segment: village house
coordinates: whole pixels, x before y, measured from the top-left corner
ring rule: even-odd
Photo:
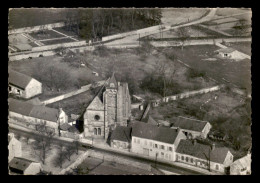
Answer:
[[[176,118],[175,119],[173,123],[172,121],[171,128],[175,129],[180,128],[184,133],[187,137],[192,138],[200,137],[201,138],[207,138],[207,136],[211,128],[211,124],[209,122],[205,121],[197,120],[198,119],[193,119],[185,117],[180,116]]]
[[[25,99],[33,97],[42,93],[42,84],[38,81],[26,75],[15,71],[11,69],[9,69],[9,93],[13,94],[20,97],[25,98]]]
[[[167,160],[171,161],[175,161],[175,151],[181,139],[186,139],[186,136],[179,130],[177,130],[165,127],[159,127],[155,125],[137,121],[132,124],[131,123],[132,129],[132,134],[131,151],[134,153],[140,154],[155,158]]]
[[[176,161],[188,164],[202,168],[207,169],[209,169],[209,166],[211,171],[215,171],[224,174],[228,173],[229,169],[230,166],[233,161],[233,156],[229,150],[227,149],[229,148],[221,147],[217,147],[216,148],[214,144],[210,145],[212,146],[198,142],[195,140],[181,140],[176,150]]]
[[[244,58],[239,51],[236,50],[232,48],[224,48],[214,51],[218,53],[217,54],[222,58],[224,58],[238,60],[244,59]]]
[[[119,126],[117,126],[113,131],[110,138],[110,145],[111,147],[120,149],[129,150],[131,145],[131,127]]]
[[[36,130],[40,125],[45,124],[48,130],[51,130],[55,132],[55,134],[59,134],[59,125],[61,125],[68,122],[68,117],[61,107],[60,109],[50,108],[45,106],[33,105],[30,103],[20,101],[15,99],[10,98],[8,99],[9,105],[9,121],[25,127],[30,128]]]
[[[84,134],[86,138],[103,138],[107,139],[109,133],[117,126],[127,126],[127,122],[129,121],[131,114],[131,100],[127,83],[117,82],[113,73],[112,77],[108,80],[100,91],[95,97],[86,109],[84,116]]]
[[[8,162],[9,162],[15,157],[21,157],[22,155],[22,149],[21,142],[15,138],[13,133],[9,133],[8,136],[8,151],[9,149]]]
[[[250,153],[245,156],[233,162],[230,166],[230,175],[250,175],[251,173],[251,164],[252,158],[251,160],[251,155]]]
[[[42,168],[41,164],[30,160],[19,157],[15,157],[10,161],[9,166],[9,174],[22,175],[35,175],[39,173],[42,169]]]

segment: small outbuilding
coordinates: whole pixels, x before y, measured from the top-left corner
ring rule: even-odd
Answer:
[[[42,169],[41,164],[27,159],[18,157],[14,157],[9,164],[9,168],[10,174],[25,175],[35,175],[39,173]]]

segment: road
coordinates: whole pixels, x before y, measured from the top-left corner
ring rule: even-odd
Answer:
[[[91,145],[81,143],[81,145],[85,145],[84,146],[80,146],[79,149],[84,151],[90,149],[96,151],[97,151],[108,154],[115,155],[119,157],[126,158],[133,161],[137,161],[142,163],[155,164],[155,161],[141,157],[137,157],[129,154],[125,154],[118,152],[107,150],[108,149],[105,150],[101,148],[95,147],[91,147]],[[161,169],[176,173],[176,174],[187,175],[203,175],[203,173],[192,170],[174,165],[157,161],[156,166]],[[32,133],[34,132],[29,132],[14,128],[9,126],[9,132],[19,135],[26,138],[28,137],[34,139],[36,135],[37,136],[41,136],[43,135]],[[59,139],[54,138],[53,141],[53,143],[58,145],[61,143],[64,145],[71,145],[71,142],[66,141]]]

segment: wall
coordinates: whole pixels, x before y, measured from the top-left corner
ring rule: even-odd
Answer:
[[[16,139],[13,136],[12,138],[8,145],[9,154],[8,157],[8,162],[9,162],[15,157],[21,157],[22,155],[22,151],[21,142]]]
[[[40,163],[31,163],[29,167],[24,171],[24,175],[34,175],[40,172],[42,168]]]
[[[175,146],[173,144],[169,144],[152,140],[148,139],[145,139],[133,136],[132,138],[131,147],[131,151],[138,154],[145,155],[144,152],[144,148],[149,150],[149,155],[147,156],[151,157],[156,158],[156,153],[158,153],[157,159],[163,159],[173,161],[175,161],[175,155],[174,151]],[[162,145],[164,145],[164,150],[159,148]],[[170,151],[169,152],[168,147],[172,147],[172,151]],[[164,153],[164,157],[162,157],[161,153]],[[157,144],[157,148],[155,148],[155,144]],[[145,140],[147,143],[147,145],[145,145]],[[140,141],[140,144],[136,142]],[[167,157],[166,155],[167,153]]]
[[[42,51],[40,52],[25,52],[16,54],[8,55],[9,61],[13,61],[20,60],[22,61],[24,59],[29,59],[29,57],[36,58],[34,57],[39,57],[40,55],[45,56],[51,56],[57,54],[53,51]]]
[[[30,98],[34,96],[38,95],[42,93],[42,84],[38,81],[32,78],[28,85],[26,86],[25,91],[25,98]]]
[[[41,29],[42,25],[39,26],[27,27],[17,29],[13,29],[8,31],[8,34],[13,34],[26,32],[30,32],[37,31]],[[60,23],[46,24],[44,26],[45,29],[49,29],[57,27],[61,27],[65,26],[64,22],[58,22]]]

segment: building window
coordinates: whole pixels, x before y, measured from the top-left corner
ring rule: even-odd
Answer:
[[[189,160],[188,156],[187,158],[186,156],[186,162],[190,161]]]
[[[158,148],[157,144],[154,144],[156,149],[157,148]]]
[[[98,135],[101,135],[101,128],[98,128]]]
[[[193,158],[190,159],[191,163],[193,163]]]
[[[97,122],[100,118],[100,116],[99,115],[95,115],[94,117]]]
[[[167,148],[170,149],[168,150],[172,152],[172,147]]]
[[[161,149],[165,150],[164,149],[164,145],[161,145]]]
[[[224,56],[227,57],[229,55],[225,53]]]
[[[184,156],[181,156],[181,158],[184,162]]]
[[[97,130],[98,129],[94,128],[94,135],[97,135]]]
[[[164,157],[164,153],[162,151],[161,153],[161,157]]]
[[[219,170],[219,165],[216,165],[216,170]]]

